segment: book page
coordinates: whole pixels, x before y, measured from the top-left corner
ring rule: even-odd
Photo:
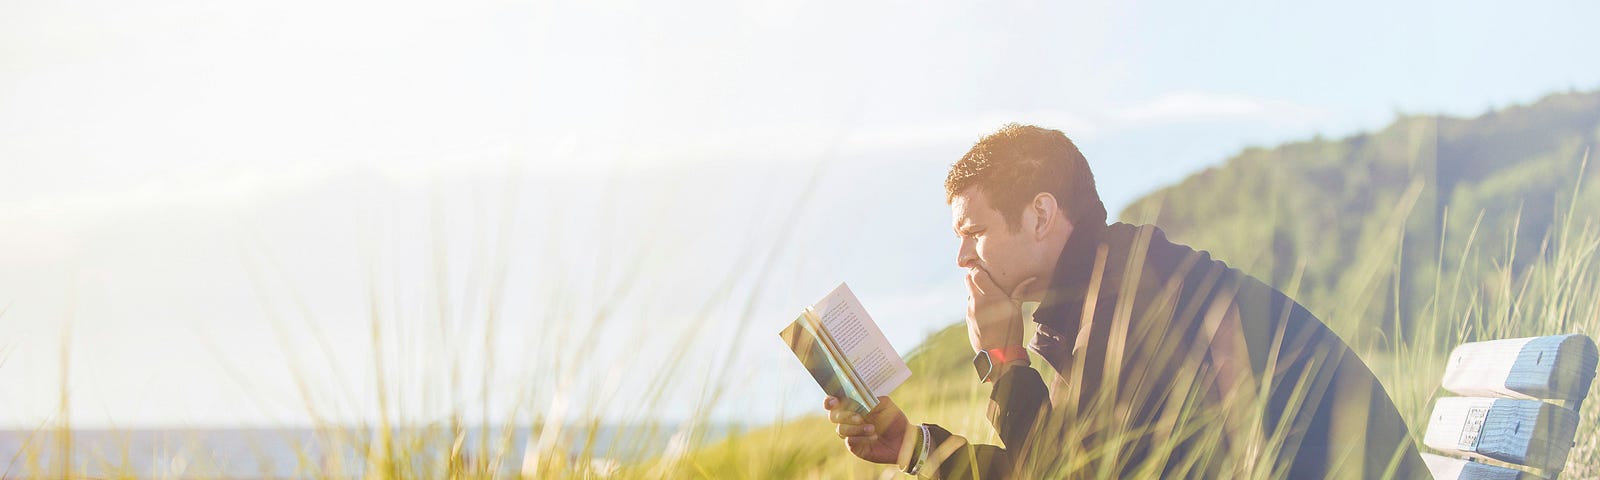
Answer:
[[[854,295],[844,283],[837,288],[814,306],[820,322],[872,395],[885,396],[910,377],[910,370]]]
[[[795,354],[816,382],[829,395],[842,400],[847,407],[859,413],[865,414],[877,405],[876,398],[867,394],[852,381],[841,360],[836,360],[819,331],[814,328],[810,319],[803,315],[781,332],[780,336]]]

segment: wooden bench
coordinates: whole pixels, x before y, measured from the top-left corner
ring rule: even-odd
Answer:
[[[1450,355],[1442,383],[1443,389],[1464,396],[1440,398],[1435,402],[1423,440],[1425,446],[1451,456],[1423,453],[1424,460],[1437,480],[1553,480],[1560,475],[1574,441],[1579,420],[1578,410],[1594,379],[1599,355],[1594,341],[1587,336],[1572,334],[1468,343],[1457,347]]]

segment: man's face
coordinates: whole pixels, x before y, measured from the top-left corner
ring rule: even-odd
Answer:
[[[1037,256],[1039,242],[1031,234],[1037,221],[1026,214],[1021,216],[1019,228],[1013,230],[999,211],[992,206],[987,194],[973,186],[952,197],[953,228],[960,241],[957,260],[960,267],[970,270],[985,270],[1007,294],[1011,293],[1022,280],[1039,275],[1041,266]]]

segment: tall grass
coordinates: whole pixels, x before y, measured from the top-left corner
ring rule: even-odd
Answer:
[[[1394,332],[1387,350],[1365,356],[1382,360],[1380,373],[1389,392],[1418,436],[1426,425],[1432,399],[1443,393],[1437,382],[1442,375],[1448,350],[1462,343],[1494,339],[1573,333],[1596,337],[1600,332],[1600,257],[1600,227],[1592,213],[1578,204],[1588,162],[1587,153],[1577,175],[1570,203],[1557,207],[1557,222],[1543,235],[1536,258],[1516,259],[1520,214],[1507,235],[1504,252],[1481,252],[1476,249],[1482,215],[1467,229],[1464,249],[1451,279],[1435,272],[1441,279],[1416,322],[1417,332],[1409,338]],[[1579,429],[1563,474],[1564,478],[1593,478],[1600,475],[1600,405],[1590,400],[1581,406]],[[1488,261],[1470,262],[1486,257]]]
[[[1368,346],[1356,345],[1360,357],[1373,369],[1403,415],[1418,446],[1433,400],[1444,393],[1439,385],[1448,352],[1458,344],[1483,340],[1569,333],[1600,334],[1600,293],[1595,286],[1600,273],[1600,224],[1577,204],[1578,188],[1573,189],[1572,203],[1556,206],[1558,223],[1547,231],[1536,258],[1515,259],[1519,225],[1500,233],[1511,239],[1503,252],[1478,251],[1479,222],[1466,228],[1441,224],[1439,259],[1443,262],[1445,239],[1458,234],[1467,239],[1455,268],[1437,267],[1435,287],[1407,331],[1397,323],[1383,334],[1387,341]],[[1187,455],[1179,473],[1204,472],[1206,477],[1283,478],[1286,473],[1273,467],[1273,452],[1284,447],[1284,438],[1262,437],[1259,427],[1230,432],[1214,428],[1216,416],[1263,411],[1264,395],[1244,393],[1228,411],[1187,410],[1178,414],[1164,442],[1140,458],[1127,457],[1128,448],[1148,433],[1124,422],[1105,406],[1117,387],[1090,396],[1103,404],[1079,408],[1091,414],[1072,417],[1076,423],[1051,426],[1058,441],[1035,447],[1024,477],[1117,478],[1129,472],[1148,477],[1162,471],[1175,454]],[[816,417],[775,425],[694,453],[695,462],[713,466],[693,471],[719,472],[718,478],[882,478],[894,476],[895,467],[867,464],[851,457],[820,414]],[[962,328],[958,324],[935,335],[910,356],[914,379],[894,394],[913,422],[938,423],[976,443],[996,443],[985,414],[987,390],[970,380]],[[1372,267],[1356,294],[1324,321],[1340,332],[1364,327],[1364,320],[1346,312],[1363,312],[1386,295],[1399,297],[1405,223],[1421,190],[1419,181],[1395,204],[1387,220],[1386,239],[1367,259]],[[1600,401],[1582,405],[1579,433],[1563,474],[1567,478],[1592,478],[1600,474]],[[1220,454],[1224,435],[1230,443],[1250,445],[1248,458]],[[1195,392],[1178,383],[1165,393],[1180,399],[1194,398]],[[1128,329],[1128,317],[1118,316],[1119,328]],[[1175,448],[1181,441],[1190,441],[1195,448]],[[1246,421],[1262,421],[1261,415],[1246,416]],[[1297,281],[1283,289],[1292,296]]]
[[[265,308],[287,330],[287,317],[299,316],[317,342],[323,364],[287,355],[305,413],[314,422],[315,438],[299,443],[297,470],[277,474],[297,478],[889,478],[897,467],[867,464],[850,456],[818,409],[817,415],[773,424],[711,442],[711,411],[725,404],[735,378],[726,360],[718,366],[688,363],[698,335],[693,329],[657,336],[670,347],[664,356],[644,363],[588,364],[582,354],[599,342],[599,329],[620,319],[606,306],[586,311],[564,300],[575,288],[561,285],[537,294],[548,302],[542,318],[553,330],[529,343],[541,354],[521,385],[497,384],[491,371],[520,367],[496,363],[510,245],[502,228],[492,243],[480,232],[481,257],[473,260],[461,295],[451,295],[445,231],[435,209],[432,303],[425,311],[409,311],[396,291],[385,291],[376,268],[369,269],[368,341],[373,371],[348,373],[335,359],[335,344],[315,330],[314,316],[299,299],[295,316]],[[1386,331],[1386,343],[1358,347],[1419,439],[1442,373],[1446,354],[1454,345],[1479,340],[1565,333],[1600,334],[1600,226],[1574,203],[1566,206],[1533,259],[1516,259],[1514,244],[1503,252],[1478,252],[1479,226],[1442,226],[1444,233],[1467,238],[1459,265],[1433,272],[1438,281],[1409,331]],[[1254,479],[1283,478],[1285,472],[1271,460],[1287,445],[1284,437],[1264,435],[1265,386],[1243,384],[1224,408],[1195,402],[1208,378],[1193,378],[1131,395],[1160,395],[1181,400],[1156,429],[1130,423],[1112,407],[1120,392],[1115,382],[1088,395],[1088,403],[1064,406],[1078,414],[1057,417],[1043,429],[1057,441],[1032,445],[1022,471],[1026,477],[1114,478],[1131,473],[1148,477],[1176,464],[1179,474]],[[936,333],[908,356],[914,377],[893,394],[914,422],[938,423],[976,443],[998,443],[984,415],[988,388],[971,380],[965,329],[959,323]],[[60,417],[0,472],[0,477],[72,477],[82,470],[74,461],[67,384],[70,331],[62,332]],[[1363,312],[1385,294],[1398,297],[1401,271],[1405,221],[1417,196],[1407,193],[1389,216],[1388,244],[1367,258],[1374,265],[1344,312]],[[1571,479],[1600,477],[1600,402],[1590,401],[1581,410],[1582,423],[1565,472]],[[695,374],[709,378],[700,409],[683,425],[664,425],[653,415],[677,384],[692,381]],[[752,316],[761,286],[742,299],[732,297],[739,279],[734,276],[711,288],[698,316],[707,317],[716,305],[743,303],[739,330],[761,320]],[[647,385],[641,398],[607,398],[616,391],[576,392],[579,376],[618,377]],[[1132,305],[1119,305],[1109,349],[1114,352],[1140,337],[1150,318],[1135,319]],[[607,292],[613,299],[630,296],[648,250],[639,250]],[[749,245],[735,256],[765,272],[785,245],[782,240],[769,245]],[[116,454],[94,459],[111,478],[178,477],[172,473],[119,470]],[[375,404],[370,422],[344,423],[329,401],[349,410]],[[339,391],[322,391],[312,379],[319,370],[343,382]],[[495,410],[490,397],[509,389],[517,391],[511,410]],[[251,272],[261,286],[277,273],[269,257]],[[1360,327],[1361,319],[1335,315],[1325,320],[1337,330]],[[804,208],[816,178],[789,208],[791,214]],[[1163,355],[1194,362],[1194,352],[1176,347]],[[1217,417],[1235,419],[1244,428],[1214,429]],[[1067,371],[1063,388],[1075,388],[1084,371]],[[482,375],[470,379],[463,373],[474,360],[483,362]],[[290,332],[281,329],[277,339],[289,350]],[[508,203],[500,222],[510,224],[514,214]],[[1107,369],[1142,368],[1111,361]],[[602,439],[605,426],[621,429]],[[1041,367],[1052,385],[1057,374]],[[598,403],[577,403],[584,398],[602,398]],[[365,390],[355,378],[372,380]],[[1295,281],[1283,288],[1292,297]]]

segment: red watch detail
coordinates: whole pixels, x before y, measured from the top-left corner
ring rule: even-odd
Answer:
[[[980,351],[974,358],[973,363],[981,381],[988,383],[996,380],[995,374],[1005,365],[1017,362],[1028,362],[1027,352],[1021,345],[1011,347],[991,349]]]
[[[1015,361],[1027,359],[1027,351],[1022,345],[1015,345],[1010,347],[990,349],[987,351],[992,362],[996,364],[1006,364]]]

